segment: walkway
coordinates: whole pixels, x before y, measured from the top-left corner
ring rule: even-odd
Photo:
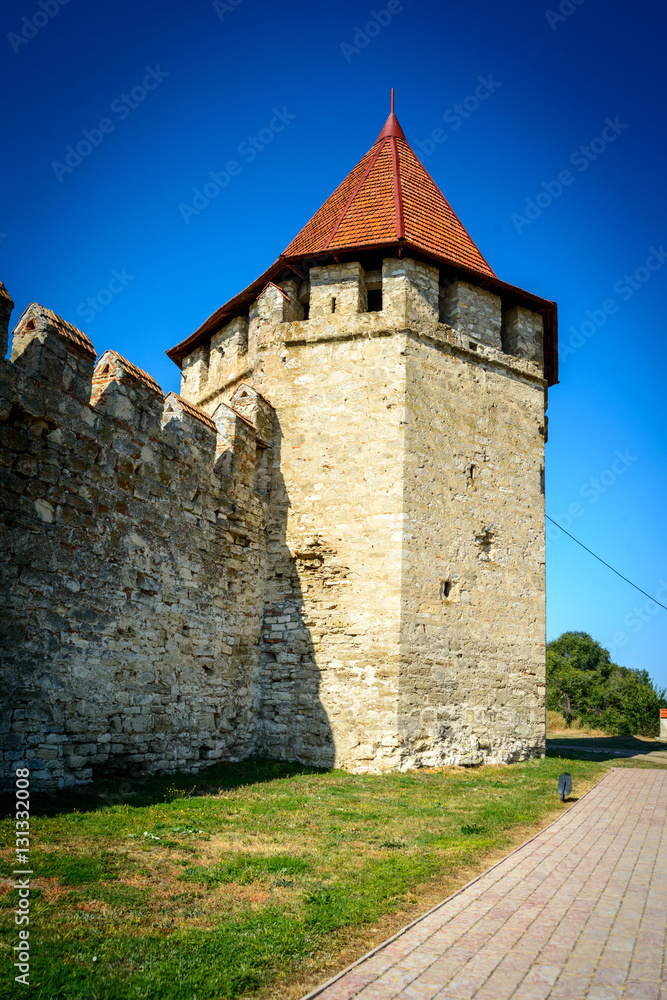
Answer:
[[[667,770],[614,769],[553,824],[465,888],[303,1000],[472,1000],[547,1000],[667,1000],[667,977],[664,966],[667,911]]]

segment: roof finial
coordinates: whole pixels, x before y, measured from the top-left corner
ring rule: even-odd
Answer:
[[[393,115],[394,111],[394,88],[391,88],[391,112]]]

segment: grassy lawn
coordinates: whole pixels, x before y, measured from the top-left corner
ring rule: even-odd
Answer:
[[[576,797],[609,769],[610,763],[550,757],[509,767],[453,768],[377,776],[318,771],[297,765],[259,761],[214,766],[199,774],[100,784],[82,792],[33,797],[31,997],[45,1000],[225,1000],[237,997],[296,998],[462,885],[563,810],[555,791],[559,772],[570,770]],[[25,995],[25,986],[5,993],[16,934],[12,916],[18,894],[7,880],[0,885],[1,948],[4,953],[0,996]],[[0,827],[4,873],[12,870],[13,819],[4,818]]]

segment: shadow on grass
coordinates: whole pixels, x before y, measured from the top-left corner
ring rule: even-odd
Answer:
[[[619,736],[597,737],[583,737],[572,734],[547,737],[546,745],[548,757],[569,755],[577,759],[601,761],[631,757],[637,755],[646,755],[657,752],[667,752],[667,743],[636,737]]]
[[[109,806],[124,803],[138,807],[159,804],[177,795],[194,796],[213,795],[245,786],[303,775],[326,773],[328,769],[312,767],[293,762],[249,758],[241,762],[221,762],[201,770],[197,774],[177,772],[161,773],[157,775],[138,774],[127,771],[117,776],[101,778],[81,788],[61,790],[55,793],[33,792],[30,805],[32,816],[53,816],[74,811],[85,813]],[[0,797],[0,819],[14,815],[15,801],[12,793],[3,793]]]

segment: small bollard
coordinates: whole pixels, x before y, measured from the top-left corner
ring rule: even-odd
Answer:
[[[566,797],[572,792],[572,781],[570,773],[564,773],[559,776],[558,785],[558,791],[561,799],[564,803]]]

